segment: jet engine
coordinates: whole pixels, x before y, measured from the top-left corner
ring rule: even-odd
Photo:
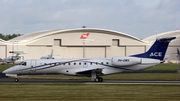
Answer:
[[[141,58],[131,57],[112,57],[111,62],[112,60],[112,65],[117,66],[129,66],[137,64],[140,64],[142,60]]]

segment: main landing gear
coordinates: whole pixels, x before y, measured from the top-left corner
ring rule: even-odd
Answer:
[[[96,78],[92,80],[95,82],[103,82],[103,78],[101,77],[96,77]]]
[[[103,82],[103,78],[98,76],[97,75],[96,71],[92,71],[91,74],[92,81],[97,82]]]

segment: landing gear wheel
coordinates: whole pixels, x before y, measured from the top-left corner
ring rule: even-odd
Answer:
[[[103,80],[103,78],[102,77],[98,77],[93,80],[96,82],[102,82]]]
[[[102,82],[103,80],[103,78],[102,77],[98,77],[98,82]]]
[[[20,80],[17,78],[15,78],[14,81],[17,82]]]
[[[103,82],[103,78],[101,77],[99,77],[99,82]]]
[[[100,79],[96,78],[95,77],[94,82],[98,82],[99,80]]]

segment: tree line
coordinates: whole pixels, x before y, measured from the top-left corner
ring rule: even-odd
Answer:
[[[16,37],[21,36],[21,34],[12,34],[4,35],[0,33],[0,39],[6,40],[7,41]]]

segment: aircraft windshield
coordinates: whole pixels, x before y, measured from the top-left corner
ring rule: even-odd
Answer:
[[[26,62],[22,62],[18,65],[22,65],[26,66]]]
[[[21,63],[18,64],[21,65],[25,62],[21,62]]]

